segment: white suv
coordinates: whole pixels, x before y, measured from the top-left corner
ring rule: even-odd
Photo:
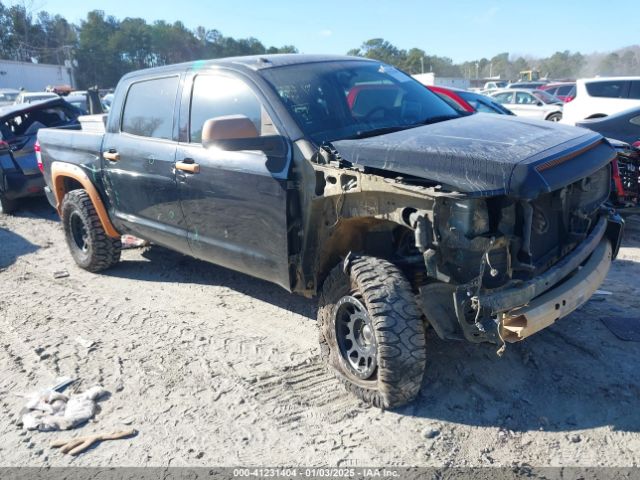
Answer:
[[[576,83],[576,95],[573,101],[565,104],[562,122],[572,125],[585,119],[602,117],[635,107],[640,106],[640,77],[601,77],[603,78],[579,79]]]

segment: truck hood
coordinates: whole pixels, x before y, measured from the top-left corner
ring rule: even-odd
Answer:
[[[342,158],[354,165],[433,181],[451,190],[484,196],[505,195],[523,198],[535,198],[542,192],[554,190],[591,174],[615,158],[615,151],[599,134],[583,129],[561,125],[551,122],[530,120],[504,115],[478,113],[474,115],[369,138],[333,141],[333,145]]]

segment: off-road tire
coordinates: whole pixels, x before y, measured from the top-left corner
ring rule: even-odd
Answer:
[[[557,122],[561,121],[562,117],[562,114],[560,113],[553,113],[546,118],[547,121],[556,122]]]
[[[17,207],[17,203],[15,200],[11,200],[7,198],[1,193],[0,194],[0,214],[9,214],[13,213],[16,209]]]
[[[78,266],[91,272],[96,272],[107,269],[115,264],[120,260],[121,250],[121,242],[120,238],[115,239],[107,235],[97,214],[94,206],[89,196],[85,190],[73,190],[65,195],[62,203],[61,216],[66,239],[71,253]],[[81,223],[86,232],[85,250],[79,246],[74,236],[72,223]]]
[[[399,406],[413,400],[419,392],[425,368],[426,353],[424,325],[411,286],[400,270],[390,262],[378,258],[362,256],[350,259],[346,268],[341,263],[332,270],[324,282],[319,300],[318,320],[320,345],[322,358],[346,388],[368,404],[385,409]],[[337,303],[347,295],[359,300],[366,309],[374,327],[374,334],[377,344],[377,368],[368,380],[362,380],[353,375],[342,356],[336,335]]]

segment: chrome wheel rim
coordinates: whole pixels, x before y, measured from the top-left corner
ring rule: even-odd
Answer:
[[[364,305],[357,298],[350,296],[344,296],[337,302],[335,312],[335,322],[336,338],[343,362],[352,374],[358,378],[364,380],[370,379],[375,373],[377,366],[377,343],[373,323]]]

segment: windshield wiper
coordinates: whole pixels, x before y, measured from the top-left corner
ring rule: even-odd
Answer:
[[[431,117],[417,123],[404,125],[389,126],[367,130],[359,131],[354,135],[343,138],[346,139],[361,139],[395,132],[414,128],[425,125],[458,118],[472,114],[472,112],[466,112],[456,115],[443,115]]]
[[[415,128],[417,125],[392,126],[377,128],[371,130],[367,130],[359,131],[354,135],[343,138],[346,139],[361,139],[391,133],[410,128]]]
[[[440,122],[458,118],[465,116],[471,115],[473,112],[460,112],[460,114],[452,115],[443,115],[431,117],[428,118],[419,123],[418,125],[426,125]]]

